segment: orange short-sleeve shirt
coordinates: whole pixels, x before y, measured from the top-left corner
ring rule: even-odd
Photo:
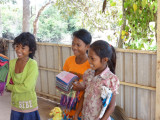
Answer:
[[[76,56],[70,56],[65,62],[64,67],[63,65],[63,70],[66,71],[70,72],[76,75],[80,78],[79,81],[82,82],[83,80],[83,75],[86,70],[90,68],[90,64],[89,64],[88,60],[82,64],[77,64],[75,60],[76,58]],[[71,117],[74,116],[75,112],[75,110],[71,110],[68,112],[65,113]],[[78,97],[79,101],[83,93],[83,91],[80,91],[80,93]],[[78,106],[78,102],[76,108],[76,110]]]

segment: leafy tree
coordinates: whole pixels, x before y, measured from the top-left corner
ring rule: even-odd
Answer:
[[[15,34],[13,35],[15,36],[20,33],[21,33],[22,29],[22,9],[20,8],[15,4],[7,3],[8,4],[1,5],[2,7],[1,12],[2,18],[1,16],[3,29],[2,32],[2,34],[11,33]]]
[[[85,28],[92,32],[94,36],[96,33],[98,36],[98,32],[104,32],[106,41],[107,40],[112,41],[115,43],[117,42],[118,32],[120,27],[118,25],[120,20],[119,16],[121,13],[121,0],[111,0],[106,2],[106,4],[104,4],[106,7],[103,14],[102,9],[103,2],[98,0],[94,0],[90,1],[86,0],[81,1],[77,0],[71,0],[73,1],[67,0],[57,0],[56,5],[57,7],[58,5],[59,10],[64,11],[65,11],[64,18],[66,18],[69,16],[76,15],[78,21],[77,23],[80,28]]]
[[[126,18],[122,20],[120,24],[124,25],[125,24],[122,31],[121,32],[121,38],[119,38],[123,40],[123,43],[125,48],[136,49],[149,49],[153,50],[157,47],[151,47],[151,46],[155,40],[156,36],[156,26],[154,26],[154,22],[156,25],[157,9],[157,0],[148,0],[150,1],[144,0],[139,0],[135,1],[129,0],[123,0],[124,4],[123,5],[124,9],[123,12],[126,13],[122,15]]]
[[[114,2],[114,0],[112,0],[109,4],[108,2],[107,11],[104,13],[106,14],[102,13],[102,1],[96,0],[89,1],[87,0],[80,1],[78,0],[71,0],[73,1],[67,0],[57,0],[56,6],[57,5],[60,11],[65,11],[65,13],[64,17],[70,16],[75,14],[75,12],[79,14],[77,17],[79,21],[81,27],[84,27],[92,31],[94,31],[96,29],[103,31],[108,29],[108,23],[112,24],[115,27],[114,25],[117,25],[118,21],[117,17],[119,12],[117,8],[120,6],[118,6],[120,2]]]
[[[37,35],[38,38],[43,38],[45,40],[50,40],[50,38],[53,42],[53,40],[57,40],[61,38],[62,34],[62,33],[66,33],[67,31],[67,22],[65,22],[65,21],[60,13],[57,9],[57,8],[52,6],[50,7],[43,12],[39,18],[38,28]]]
[[[1,0],[0,3],[0,37],[2,37],[2,27],[3,29],[2,23],[1,16],[2,18],[1,13],[1,7],[4,3],[5,4],[9,2],[12,2],[14,4],[17,2],[14,0]]]
[[[33,33],[36,38],[37,35],[37,23],[41,14],[46,7],[52,3],[54,2],[52,1],[50,1],[48,2],[40,8],[34,21],[33,22]]]

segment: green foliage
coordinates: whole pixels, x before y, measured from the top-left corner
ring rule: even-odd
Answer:
[[[149,2],[146,0],[139,0],[135,1],[131,0],[126,0],[124,4],[125,12],[126,16],[126,20],[127,26],[126,26],[124,31],[128,34],[126,34],[123,36],[124,44],[125,48],[138,49],[152,49],[152,48],[148,46],[152,45],[152,42],[155,41],[155,26],[151,26],[150,28],[149,24],[154,22],[154,24],[156,19],[157,5],[157,0],[151,0],[151,2]],[[152,47],[155,48],[157,47]]]
[[[117,29],[118,27],[119,18],[118,14],[122,11],[118,11],[118,9],[122,7],[119,6],[121,2],[117,2],[117,0],[111,0],[107,3],[107,7],[105,13],[102,13],[102,6],[103,2],[98,0],[85,0],[81,1],[77,0],[57,0],[56,4],[61,11],[65,11],[64,17],[66,18],[69,16],[74,16],[76,15],[78,22],[78,26],[82,28],[82,27],[87,29],[92,32],[97,31],[104,31],[109,29]],[[110,24],[111,27],[114,27],[112,28],[108,28],[108,24]],[[116,25],[116,28],[115,27]]]
[[[16,5],[11,4],[9,5],[0,5],[2,6],[1,13],[2,17],[1,18],[3,29],[2,33],[8,33],[6,32],[14,33],[15,36],[21,32],[22,30],[22,10]]]
[[[67,25],[64,20],[63,20],[61,15],[59,13],[54,7],[50,7],[49,9],[45,10],[43,14],[41,14],[41,17],[40,15],[38,26],[39,26],[38,29],[37,37],[39,37],[45,39],[60,39],[61,35],[61,33],[66,32],[67,26]]]
[[[94,1],[82,0],[84,1],[74,0],[73,1],[67,0],[56,0],[54,4],[48,8],[46,8],[40,16],[39,20],[38,25],[37,37],[41,39],[46,40],[51,38],[53,40],[57,40],[61,38],[66,34],[70,34],[74,31],[80,28],[84,28],[89,30],[91,32],[100,31],[104,31],[108,30],[115,31],[114,35],[113,33],[112,35],[110,34],[105,36],[106,39],[111,38],[108,40],[117,40],[116,37],[115,33],[119,31],[118,30],[118,24],[119,20],[118,17],[121,11],[120,12],[118,11],[119,7],[115,6],[120,4],[114,1],[116,1],[117,0],[113,0],[107,4],[113,8],[107,8],[105,13],[102,13],[101,9],[102,5],[102,1],[92,0]],[[32,22],[34,19],[36,18],[32,18]]]
[[[50,7],[44,10],[39,19],[38,26],[37,37],[42,40],[42,39],[45,40],[57,41],[61,39],[63,35],[64,34],[69,33],[75,31],[75,28],[78,26],[75,26],[76,20],[73,16],[70,16],[66,19],[65,20],[63,14],[58,10],[56,6],[50,6]]]

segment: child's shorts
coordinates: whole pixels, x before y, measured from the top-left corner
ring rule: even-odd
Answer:
[[[11,109],[11,113],[10,120],[40,120],[40,116],[38,110],[37,110],[33,112],[25,113],[19,112],[12,110]]]

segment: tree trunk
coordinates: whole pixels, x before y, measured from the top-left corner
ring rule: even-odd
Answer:
[[[49,1],[49,2],[44,5],[45,6],[42,6],[38,12],[38,13],[35,20],[34,19],[33,26],[33,33],[36,38],[37,32],[37,24],[39,17],[40,16],[42,12],[45,8],[46,7],[50,4],[54,2],[53,1]]]
[[[2,26],[1,13],[1,4],[0,6],[0,37],[2,37]]]
[[[121,38],[122,34],[122,30],[125,30],[126,22],[126,14],[125,10],[124,5],[125,0],[122,0],[122,8],[123,16],[122,21],[123,19],[123,25],[122,23],[120,33],[119,37],[120,35],[118,43],[118,48],[123,48],[123,39]]]
[[[30,0],[23,0],[23,26],[22,24],[23,28],[23,32],[29,32],[30,30],[30,21],[29,23],[30,19]]]

